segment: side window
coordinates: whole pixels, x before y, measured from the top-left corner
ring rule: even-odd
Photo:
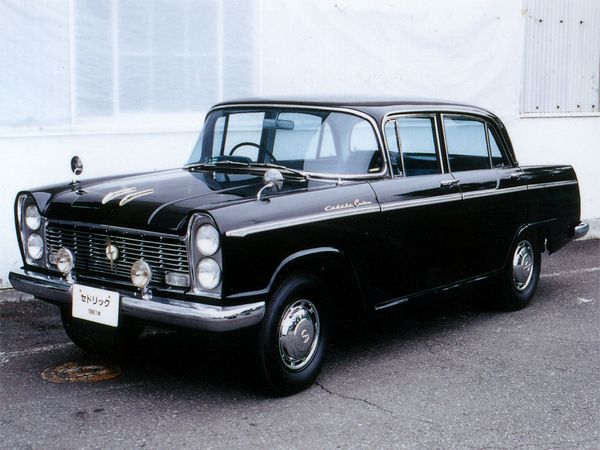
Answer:
[[[398,175],[402,172],[402,168],[400,154],[396,132],[395,120],[391,120],[386,122],[384,128],[384,132],[387,145],[391,162],[393,174]]]
[[[498,146],[496,137],[495,133],[492,128],[488,126],[489,137],[492,165],[494,167],[501,167],[507,163],[503,156],[499,146]]]
[[[485,169],[490,169],[490,163],[487,146],[485,124],[476,120],[464,117],[444,116],[444,125],[450,170],[456,172],[461,171]]]
[[[435,141],[434,118],[430,116],[422,117],[414,117],[398,117],[397,124],[400,144],[404,166],[405,176],[425,175],[441,173],[441,168]]]

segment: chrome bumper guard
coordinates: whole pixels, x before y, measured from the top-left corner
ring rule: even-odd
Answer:
[[[259,302],[235,306],[225,307],[196,303],[155,296],[148,300],[125,295],[121,295],[120,313],[131,317],[154,322],[216,332],[224,332],[248,327],[259,323],[263,318],[265,311],[265,302]],[[9,273],[9,279],[14,289],[30,294],[43,300],[58,304],[70,305],[72,300],[72,286],[62,278],[21,270],[17,270]]]
[[[573,239],[579,239],[585,236],[589,231],[589,224],[585,223],[581,223],[575,227]]]

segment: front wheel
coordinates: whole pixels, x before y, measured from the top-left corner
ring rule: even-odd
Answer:
[[[82,349],[88,352],[105,356],[117,356],[123,354],[135,341],[142,333],[144,329],[144,325],[136,320],[122,317],[118,327],[113,327],[73,317],[69,308],[61,308],[61,317],[63,326],[66,333],[73,343]]]
[[[518,238],[511,252],[511,257],[503,274],[502,285],[499,301],[501,307],[506,310],[513,311],[521,309],[527,306],[530,302],[537,288],[539,280],[541,265],[541,254],[540,247],[535,237],[528,235]]]
[[[313,383],[320,371],[324,361],[329,330],[329,303],[323,287],[316,278],[308,275],[298,275],[290,278],[279,287],[270,302],[260,328],[258,342],[259,376],[264,386],[271,392],[278,395],[289,395],[305,389]]]

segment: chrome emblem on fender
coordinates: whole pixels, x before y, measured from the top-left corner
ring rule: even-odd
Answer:
[[[356,199],[352,202],[347,202],[343,204],[331,205],[326,206],[323,211],[332,211],[344,209],[353,208],[364,206],[372,204],[372,202],[358,199]]]
[[[105,195],[101,203],[105,204],[118,197],[124,195],[130,194],[135,192],[137,188],[133,187],[130,187],[132,188],[127,188],[116,191],[111,192]]]

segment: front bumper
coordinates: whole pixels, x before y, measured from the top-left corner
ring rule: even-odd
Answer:
[[[146,321],[216,332],[224,332],[248,327],[259,323],[263,318],[265,311],[265,302],[260,302],[228,307],[222,307],[184,301],[162,297],[153,297],[149,299],[138,298],[123,294],[121,297],[120,314]],[[23,270],[17,270],[9,273],[9,279],[13,287],[18,290],[55,304],[70,306],[72,301],[72,286],[62,278],[50,276]]]

